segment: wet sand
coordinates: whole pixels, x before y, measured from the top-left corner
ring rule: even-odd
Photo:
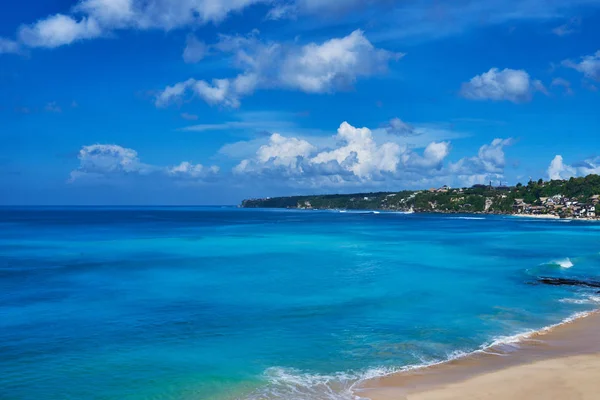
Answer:
[[[600,314],[596,312],[550,329],[532,334],[517,343],[499,345],[446,363],[378,378],[364,382],[356,391],[356,395],[374,400],[455,400],[536,399],[600,399]]]

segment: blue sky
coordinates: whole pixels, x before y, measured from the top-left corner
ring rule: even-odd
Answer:
[[[309,193],[329,193],[468,185],[489,181],[513,184],[531,178],[566,178],[600,172],[600,0],[450,1],[336,0],[54,0],[42,1],[24,0],[18,3],[2,2],[0,10],[0,204],[237,204],[242,198]]]

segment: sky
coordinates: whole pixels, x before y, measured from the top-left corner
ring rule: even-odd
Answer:
[[[470,186],[477,183],[514,184],[532,179],[563,179],[600,172],[600,0],[177,0],[22,0],[18,2],[0,1],[0,205],[181,205],[238,204],[242,199],[283,195],[359,192]]]

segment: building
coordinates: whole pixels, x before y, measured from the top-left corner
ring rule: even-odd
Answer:
[[[525,200],[523,199],[515,199],[515,203],[513,205],[513,211],[517,213],[523,213],[525,210],[529,205],[523,201]]]

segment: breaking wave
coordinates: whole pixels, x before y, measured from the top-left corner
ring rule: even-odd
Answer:
[[[570,258],[566,258],[552,261],[550,264],[556,265],[562,267],[560,268],[565,268],[567,269],[573,267],[574,265]]]
[[[499,336],[484,344],[472,352],[454,351],[441,360],[421,360],[421,363],[397,368],[388,367],[372,368],[362,371],[349,371],[330,374],[320,374],[305,372],[293,368],[277,367],[268,368],[264,373],[263,377],[267,384],[249,395],[244,400],[262,400],[275,399],[298,400],[367,400],[356,393],[355,389],[362,383],[368,380],[398,373],[431,367],[480,353],[504,356],[519,349],[522,343],[536,339],[537,336],[542,335],[562,325],[570,323],[595,313],[597,311],[589,311],[576,313],[555,324],[537,330],[529,330],[513,335]],[[600,303],[600,296],[589,296],[588,303],[581,304]]]

